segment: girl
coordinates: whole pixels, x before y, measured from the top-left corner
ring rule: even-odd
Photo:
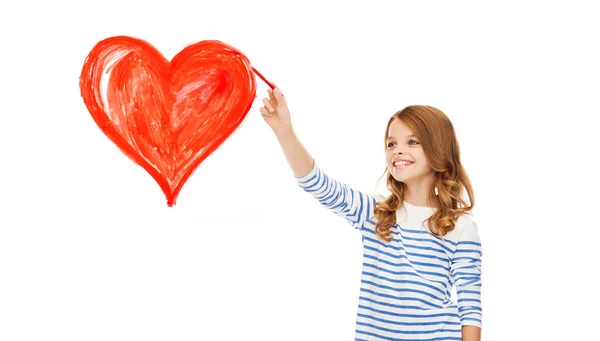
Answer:
[[[358,191],[330,177],[319,168],[314,159],[299,141],[293,129],[286,101],[278,87],[268,91],[269,98],[264,98],[260,111],[264,119],[274,132],[300,187],[313,196],[325,207],[348,221],[350,225],[361,232],[363,244],[363,267],[355,335],[355,340],[452,340],[479,341],[481,336],[481,244],[476,223],[469,215],[474,203],[473,193],[469,179],[461,164],[458,144],[452,124],[444,113],[430,106],[409,106],[390,117],[385,134],[385,151],[387,186],[391,193],[387,198]],[[451,300],[451,291],[454,284],[457,290],[457,304]],[[467,205],[460,195],[464,189],[468,195],[471,206]]]

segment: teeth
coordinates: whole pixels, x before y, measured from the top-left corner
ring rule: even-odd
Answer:
[[[395,166],[400,165],[404,165],[404,166],[412,164],[412,162],[400,161],[398,161],[394,163]]]

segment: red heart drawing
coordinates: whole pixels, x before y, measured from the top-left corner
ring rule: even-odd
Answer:
[[[124,36],[109,37],[97,43],[85,60],[80,79],[80,89],[84,102],[97,125],[127,156],[146,170],[159,184],[167,199],[168,206],[173,206],[182,187],[201,162],[217,149],[236,129],[248,113],[256,94],[256,83],[249,60],[239,51],[219,41],[202,41],[185,47],[170,62],[150,44],[142,40]]]

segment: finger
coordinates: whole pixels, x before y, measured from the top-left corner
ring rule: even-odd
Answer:
[[[260,110],[260,111],[263,116],[266,116],[269,117],[273,115],[269,113],[265,107],[261,107]]]
[[[264,105],[269,112],[273,113],[275,111],[273,106],[269,100],[265,98],[263,100]]]
[[[274,102],[275,100],[274,93],[273,95],[273,90],[269,88],[267,91],[268,91],[268,94],[271,101]]]
[[[273,91],[275,98],[276,99],[278,103],[286,103],[286,101],[281,91],[278,87],[275,87],[274,91]]]

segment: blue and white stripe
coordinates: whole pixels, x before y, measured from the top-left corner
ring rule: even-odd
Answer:
[[[361,231],[363,242],[363,261],[361,285],[356,323],[356,340],[461,340],[461,325],[470,325],[481,327],[481,243],[475,222],[468,216],[464,215],[457,220],[455,228],[442,239],[430,233],[419,224],[433,212],[421,207],[413,206],[402,212],[408,219],[398,223],[392,230],[393,240],[390,244],[382,242],[376,237],[373,210],[377,197],[353,189],[339,182],[323,173],[315,162],[312,171],[302,178],[296,178],[300,187],[317,199],[324,207],[347,220],[352,227]],[[452,285],[457,287],[457,303],[451,300]]]

